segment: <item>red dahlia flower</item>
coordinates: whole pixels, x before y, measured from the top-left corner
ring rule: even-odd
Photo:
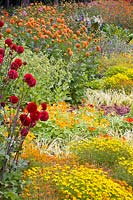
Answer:
[[[1,48],[0,49],[0,55],[4,56],[5,54],[5,49]]]
[[[4,23],[1,19],[0,21],[0,27],[3,27],[4,25]]]
[[[3,62],[3,57],[0,53],[0,64],[4,63]]]
[[[22,65],[23,64],[21,59],[19,58],[17,58],[13,61],[19,65],[20,68]]]
[[[14,79],[18,78],[18,74],[16,70],[12,69],[8,71],[8,76],[10,79]]]
[[[27,128],[23,128],[21,131],[21,136],[27,136],[29,130]]]
[[[34,87],[36,84],[36,80],[37,79],[33,78],[28,82],[27,83],[29,87]]]
[[[12,39],[9,38],[5,40],[5,45],[6,43],[9,47],[12,43]]]
[[[28,74],[30,73],[26,74],[25,73],[24,80],[28,85],[30,87],[34,87],[36,84],[36,79],[31,75],[33,74]]]
[[[20,120],[23,126],[29,126],[31,122],[31,119],[25,114],[21,114],[20,116]]]
[[[40,114],[40,120],[43,121],[47,121],[49,119],[49,115],[47,111],[42,111]]]
[[[27,73],[27,74],[24,75],[24,80],[25,82],[29,82],[33,77],[32,74]]]
[[[36,126],[36,121],[32,121],[30,124],[30,128],[34,128],[32,127]]]
[[[16,44],[11,44],[10,47],[11,50],[17,51],[18,47]]]
[[[5,107],[6,103],[5,105],[5,102],[2,102],[0,103],[1,107]]]
[[[18,103],[19,99],[17,96],[10,96],[9,99],[12,104],[14,104]]]
[[[32,121],[33,122],[38,121],[40,118],[40,112],[38,111],[34,111],[36,112],[30,113],[30,117]]]
[[[47,105],[45,102],[41,103],[42,109],[42,110],[46,110],[47,109]]]
[[[20,54],[24,52],[24,47],[22,46],[18,46],[17,51],[18,54]]]
[[[11,69],[16,70],[16,72],[19,68],[19,67],[18,63],[14,62],[12,62],[10,68]]]
[[[32,102],[28,103],[28,105],[26,106],[26,110],[27,109],[29,113],[33,113],[33,112],[37,111],[37,107],[36,103]]]

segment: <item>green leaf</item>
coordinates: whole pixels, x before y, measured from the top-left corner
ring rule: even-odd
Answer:
[[[18,197],[18,193],[17,195],[16,193],[12,191],[9,191],[4,193],[5,198],[10,198],[10,200],[20,200],[19,195]]]

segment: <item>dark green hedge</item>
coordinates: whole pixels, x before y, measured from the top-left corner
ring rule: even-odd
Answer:
[[[10,7],[14,6],[12,7],[17,6],[19,6],[23,3],[21,2],[25,2],[26,5],[27,2],[31,3],[40,2],[44,2],[42,3],[46,4],[61,3],[62,0],[1,0],[0,3],[0,8],[2,6],[6,8]],[[78,2],[90,2],[93,0],[65,0],[65,1],[69,2],[67,1],[71,2],[69,1]],[[62,1],[64,2],[64,0]]]

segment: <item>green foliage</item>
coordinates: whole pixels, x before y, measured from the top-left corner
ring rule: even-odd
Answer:
[[[98,79],[94,79],[96,80],[89,81],[87,85],[89,89],[90,88],[94,90],[98,89],[97,90],[103,89],[102,88],[102,83],[103,85],[102,80]]]
[[[30,94],[30,98],[32,98],[34,94],[34,101],[39,102],[43,99],[47,102],[51,102],[52,103],[58,101],[62,101],[67,100],[67,95],[69,95],[69,84],[71,80],[71,75],[69,70],[65,62],[61,59],[56,60],[53,56],[51,59],[50,59],[42,54],[34,54],[29,50],[28,49],[24,57],[27,57],[28,61],[27,67],[30,73],[37,74],[36,80],[37,78],[37,85],[34,89]]]
[[[5,200],[20,200],[19,194],[21,193],[22,189],[24,184],[22,180],[22,175],[23,175],[22,173],[23,169],[22,167],[24,167],[22,163],[21,163],[22,165],[21,168],[19,168],[16,170],[10,173],[5,173],[3,181],[0,182],[0,199]]]
[[[95,59],[95,54],[86,59],[86,61],[84,57],[75,57],[77,56],[72,57],[69,61],[66,61],[62,59],[57,59],[53,57],[49,58],[48,59],[47,53],[44,57],[43,53],[36,54],[31,52],[29,49],[27,49],[24,57],[27,58],[28,62],[27,66],[24,71],[27,70],[33,74],[38,76],[36,77],[37,81],[37,86],[32,90],[28,96],[30,95],[30,99],[34,99],[34,101],[39,102],[43,99],[48,102],[51,103],[63,101],[66,101],[75,104],[81,103],[82,100],[85,95],[86,90],[87,86],[89,80],[93,79],[93,78],[97,72],[97,68],[99,61],[100,60]]]
[[[129,42],[130,42],[131,36],[131,34],[129,30],[127,29],[123,29],[122,27],[114,25],[115,24],[109,24],[105,23],[102,28],[102,30],[106,37],[112,38],[110,37],[115,36],[117,36],[119,40],[120,39],[124,41]]]

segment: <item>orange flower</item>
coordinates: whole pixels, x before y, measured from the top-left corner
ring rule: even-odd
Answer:
[[[13,34],[15,38],[16,37],[19,36],[15,33]]]
[[[94,39],[94,43],[97,43],[97,39]]]
[[[72,39],[77,39],[77,35],[74,35],[73,34]]]
[[[123,137],[121,137],[121,139],[124,143],[126,140],[126,139],[123,135]]]
[[[10,19],[10,23],[12,24],[16,24],[15,23],[14,19]]]
[[[83,25],[82,28],[82,30],[86,31],[87,28]]]
[[[43,34],[42,33],[42,32],[38,32],[38,35],[41,39]]]
[[[127,118],[124,119],[124,120],[130,123],[132,123],[133,122],[133,118],[129,117]]]
[[[61,22],[63,21],[59,18],[57,18],[56,21],[60,23]]]
[[[73,55],[73,51],[69,48],[68,49],[68,55],[71,56]]]
[[[101,47],[99,46],[97,46],[96,49],[97,51],[101,51]]]
[[[88,37],[88,42],[92,41],[91,40],[91,37]]]
[[[76,31],[77,35],[80,35],[80,31]]]
[[[49,22],[45,23],[49,26],[51,25],[51,22]]]
[[[51,31],[48,30],[46,33],[47,35],[51,35]]]
[[[35,36],[33,37],[34,41],[37,41],[39,39],[37,38],[39,37]]]
[[[50,37],[47,35],[42,36],[46,39]]]
[[[68,45],[71,45],[73,43],[71,42],[67,42]]]
[[[16,23],[19,25],[17,26],[23,26],[23,23],[21,22]]]
[[[32,34],[32,30],[30,29],[27,30],[28,33]]]
[[[83,48],[87,48],[88,46],[88,42],[86,41],[82,41],[82,44]]]
[[[111,138],[113,137],[107,134],[104,134],[100,133],[99,136],[101,138],[111,139],[109,140],[113,139]]]
[[[90,55],[89,51],[88,53],[87,51],[85,54],[86,57],[89,57]]]
[[[7,18],[9,15],[10,14],[6,11],[5,10],[4,14]]]
[[[67,50],[68,52],[71,51],[71,48],[68,48]]]
[[[6,31],[6,33],[10,34],[11,32],[11,28],[7,28]]]
[[[80,48],[80,44],[78,43],[77,43],[74,45],[78,48]]]
[[[95,131],[97,129],[94,127],[89,127],[89,129],[88,127],[89,131]]]

